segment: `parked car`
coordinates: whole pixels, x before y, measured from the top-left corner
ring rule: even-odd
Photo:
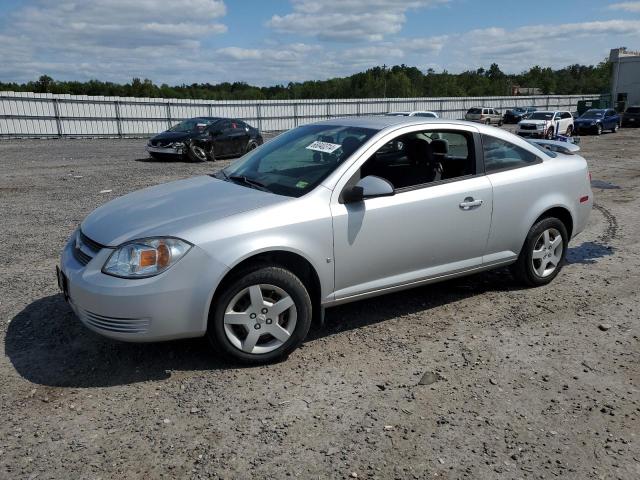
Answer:
[[[391,116],[412,116],[430,118],[440,118],[435,112],[427,111],[400,111],[398,112],[390,112],[384,115]]]
[[[523,119],[527,119],[534,112],[538,109],[534,107],[516,107],[505,111],[504,115],[503,120],[505,124],[516,124]]]
[[[575,133],[593,133],[600,135],[605,130],[611,130],[614,134],[618,130],[620,123],[620,116],[614,109],[590,109],[581,115],[578,119],[574,120]]]
[[[465,122],[379,116],[335,119],[304,125],[279,135],[213,175],[193,177],[137,191],[104,204],[83,220],[62,251],[58,282],[73,311],[88,328],[109,337],[127,341],[154,341],[206,335],[218,353],[250,365],[269,362],[288,354],[304,340],[313,320],[321,323],[327,307],[507,265],[519,281],[532,287],[551,283],[562,267],[569,241],[585,228],[593,202],[586,160],[575,154],[553,152],[497,128]]]
[[[500,126],[503,124],[503,120],[502,116],[498,111],[493,108],[487,107],[473,107],[468,110],[465,116],[465,120],[481,123],[488,124],[486,125],[494,124]]]
[[[528,119],[520,121],[516,128],[516,134],[523,137],[545,138],[549,139],[557,135],[564,135],[571,136],[574,131],[574,120],[572,114],[567,111],[537,111],[532,113]]]
[[[621,121],[621,127],[627,127],[640,126],[640,106],[631,106],[626,109],[623,115]]]
[[[264,139],[258,130],[241,120],[227,118],[207,117],[197,117],[180,122],[166,131],[155,136],[149,140],[146,149],[151,156],[159,159],[182,158],[194,161],[212,161],[218,158],[222,158],[240,156],[262,144]]]

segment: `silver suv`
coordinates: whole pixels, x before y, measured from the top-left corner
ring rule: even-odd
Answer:
[[[465,120],[491,125],[491,124],[501,126],[503,123],[503,117],[498,111],[493,108],[489,107],[473,107],[468,110],[465,116]]]
[[[561,269],[570,239],[584,229],[593,203],[586,161],[557,142],[540,141],[559,152],[534,144],[500,129],[472,123],[410,117],[379,116],[329,120],[299,127],[274,138],[217,173],[168,183],[134,192],[99,207],[85,219],[64,248],[58,273],[59,285],[73,310],[87,327],[106,336],[127,341],[154,341],[207,335],[216,351],[243,363],[267,363],[292,352],[305,338],[313,319],[321,323],[326,307],[510,264],[517,279],[531,286],[548,284]]]

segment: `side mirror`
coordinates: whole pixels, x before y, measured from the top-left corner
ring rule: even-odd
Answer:
[[[370,175],[361,179],[356,185],[346,189],[343,193],[343,201],[346,203],[353,203],[361,201],[367,198],[371,198],[394,195],[394,187],[388,180],[374,175]]]

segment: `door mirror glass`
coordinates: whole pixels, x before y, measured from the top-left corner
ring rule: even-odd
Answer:
[[[374,175],[370,175],[363,178],[355,185],[345,190],[343,197],[345,203],[351,203],[361,201],[367,198],[372,198],[384,196],[390,196],[394,194],[394,187],[389,181],[380,177]]]

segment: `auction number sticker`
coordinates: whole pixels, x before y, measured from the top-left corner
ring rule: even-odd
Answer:
[[[315,141],[305,148],[308,149],[324,153],[332,153],[336,150],[342,146],[339,144],[335,144],[327,142],[319,141]]]

